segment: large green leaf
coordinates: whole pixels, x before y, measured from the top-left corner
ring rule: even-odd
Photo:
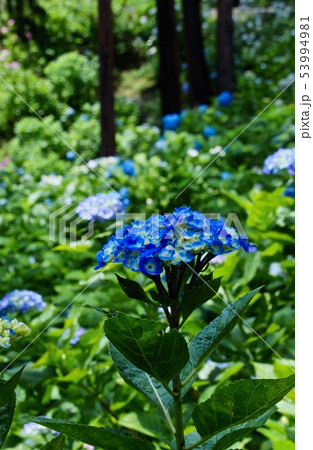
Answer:
[[[51,440],[46,444],[39,449],[42,450],[63,450],[65,446],[65,443],[66,439],[64,435],[62,433]]]
[[[0,419],[1,417],[0,424],[0,446],[1,448],[3,444],[8,433],[9,432],[13,417],[14,413],[16,399],[15,401],[15,393],[13,392],[10,399],[4,404],[0,407]]]
[[[224,450],[233,444],[242,439],[245,435],[249,434],[254,430],[264,425],[268,418],[276,410],[275,406],[259,417],[251,420],[247,422],[228,428],[215,436],[199,445],[195,448],[203,450]],[[193,446],[202,439],[198,432],[194,432],[188,435],[187,434],[185,441],[187,446]]]
[[[120,285],[125,294],[129,297],[133,299],[136,299],[144,302],[150,304],[152,303],[150,299],[147,295],[144,290],[140,285],[140,284],[132,280],[125,278],[122,277],[117,274],[115,274]]]
[[[217,318],[204,328],[191,340],[189,348],[191,365],[195,367],[199,365],[210,356],[224,336],[230,332],[241,318],[240,317],[241,314],[255,295],[261,288],[261,286],[240,298],[235,302],[227,306]]]
[[[221,277],[208,281],[208,282],[204,280],[200,286],[196,286],[189,290],[185,292],[182,298],[181,303],[181,309],[183,320],[184,322],[194,310],[216,295],[221,283]]]
[[[0,379],[0,448],[3,444],[10,429],[13,418],[15,408],[16,400],[15,389],[19,380],[24,367],[17,372],[7,381]]]
[[[128,435],[123,434],[119,431],[69,422],[55,419],[51,419],[44,417],[32,417],[27,419],[29,420],[65,434],[67,436],[71,438],[102,449],[119,450],[150,450],[155,449],[154,445],[148,441],[136,439]]]
[[[166,390],[160,382],[132,364],[114,345],[110,343],[109,348],[111,356],[116,366],[124,380],[133,387],[143,393],[158,406],[162,408],[163,411],[171,406],[173,402],[173,398]]]
[[[266,412],[282,399],[294,386],[294,374],[286,378],[276,379],[247,379],[237,381],[219,389],[205,402],[195,408],[192,415],[196,427],[199,434],[207,439],[234,425],[238,425],[258,417]]]
[[[167,324],[146,319],[142,319],[129,316],[123,313],[119,313],[115,316],[105,321],[104,328],[107,337],[118,350],[131,362],[138,368],[151,375],[162,382],[168,382],[186,365],[189,359],[189,355],[186,341],[180,333],[176,330],[166,333]]]

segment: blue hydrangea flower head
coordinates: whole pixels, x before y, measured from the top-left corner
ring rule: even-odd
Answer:
[[[17,290],[17,289],[5,295],[1,301],[0,299],[0,315],[5,315],[11,312],[19,312],[24,314],[29,310],[34,310],[41,311],[47,306],[41,295],[33,291],[25,290]]]
[[[275,152],[271,155],[266,158],[264,163],[263,172],[266,174],[276,174],[281,171],[286,170],[291,175],[295,174],[295,148],[287,149],[280,148]]]
[[[71,107],[68,107],[65,112],[65,115],[69,117],[72,116],[74,116],[76,113],[75,109]]]
[[[127,204],[128,198],[124,191],[124,199],[121,194],[122,199],[114,192],[110,192],[108,193],[99,193],[93,196],[86,197],[82,202],[80,202],[75,211],[83,219],[89,221],[93,220],[102,222],[102,221],[114,219],[117,213],[125,213],[125,200]]]
[[[203,133],[204,137],[209,138],[210,136],[214,136],[217,135],[217,130],[212,126],[207,126],[203,129]]]
[[[246,236],[239,235],[235,229],[227,225],[224,219],[216,220],[206,216],[198,211],[193,211],[188,207],[182,207],[174,210],[173,214],[153,215],[146,220],[138,220],[117,230],[116,234],[110,237],[108,241],[97,255],[98,264],[95,269],[100,268],[111,262],[121,262],[126,267],[134,271],[140,271],[146,275],[152,276],[161,274],[167,265],[177,265],[181,263],[191,263],[197,255],[206,257],[215,255],[219,255],[242,248],[247,252],[254,252],[257,247],[248,241]]]
[[[284,190],[283,196],[294,198],[295,198],[295,188],[291,187],[286,187],[285,192]]]
[[[189,91],[189,84],[188,82],[184,82],[182,85],[182,91],[186,93],[190,92]]]
[[[202,104],[198,106],[198,111],[199,113],[203,113],[206,112],[206,111],[208,107],[206,104]]]
[[[167,147],[167,143],[165,139],[163,138],[165,137],[162,137],[156,141],[155,146],[156,149],[160,151],[162,151],[166,149]]]
[[[232,174],[229,172],[224,171],[220,173],[220,177],[223,181],[224,180],[228,179],[232,177]]]
[[[231,105],[233,97],[231,92],[228,91],[224,91],[220,94],[219,94],[217,98],[219,106],[223,106],[226,107]]]
[[[118,165],[126,175],[133,176],[137,175],[136,174],[136,168],[135,164],[132,160],[128,159],[124,160],[120,160],[118,164]]]
[[[74,151],[68,151],[66,154],[66,159],[70,161],[74,161],[76,159],[76,155]]]
[[[175,113],[173,114],[168,114],[162,117],[163,130],[165,131],[170,130],[175,131],[178,127],[180,123],[180,115]]]

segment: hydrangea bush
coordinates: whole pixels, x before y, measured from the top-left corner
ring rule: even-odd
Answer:
[[[14,312],[26,313],[29,310],[33,310],[42,311],[46,304],[43,300],[42,296],[34,291],[24,290],[14,290],[4,296],[2,300],[0,300],[0,315],[6,315],[7,313]]]
[[[117,275],[119,285],[128,297],[164,313],[158,321],[118,312],[110,312],[98,309],[108,316],[104,323],[104,332],[109,342],[110,354],[122,378],[132,387],[144,395],[162,411],[164,418],[164,425],[172,437],[166,442],[156,439],[159,446],[179,450],[206,449],[225,449],[256,429],[263,426],[276,409],[275,405],[291,390],[294,384],[294,375],[277,379],[243,379],[216,389],[209,399],[194,404],[193,413],[187,417],[184,402],[203,365],[222,340],[242,319],[242,315],[252,300],[260,297],[260,287],[247,293],[231,304],[227,304],[223,311],[188,342],[184,330],[184,325],[195,310],[218,294],[221,278],[214,278],[210,265],[211,260],[226,253],[242,249],[249,253],[256,251],[256,247],[223,220],[214,220],[187,207],[177,208],[172,214],[152,216],[145,221],[136,221],[118,230],[98,254],[98,269],[110,262],[120,263],[134,271],[139,271],[153,283],[154,287]],[[122,430],[100,428],[44,417],[38,417],[31,420],[89,445],[105,449],[156,449],[151,440],[141,439]]]

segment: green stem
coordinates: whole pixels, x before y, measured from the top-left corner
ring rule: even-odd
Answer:
[[[175,425],[176,433],[175,431],[176,445],[176,450],[182,450],[185,444],[184,435],[183,413],[182,409],[182,405],[181,382],[180,377],[178,374],[173,380],[173,390],[176,395],[174,398],[174,411]]]

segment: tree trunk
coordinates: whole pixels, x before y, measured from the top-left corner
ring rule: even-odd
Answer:
[[[209,75],[205,60],[201,24],[200,0],[183,0],[184,29],[185,41],[185,45],[187,58],[189,89],[190,100],[192,104],[208,104],[209,100],[210,90]]]
[[[176,32],[176,27],[174,1],[172,0],[157,0],[158,37],[159,59],[159,80],[161,93],[162,111],[163,115],[174,113],[179,113],[181,109],[181,89],[179,77],[180,73],[179,67],[178,44]]]
[[[98,0],[99,22],[98,36],[99,42],[99,56],[100,68],[99,72],[100,90],[100,113],[101,135],[101,139],[100,154],[103,156],[111,156],[115,154],[115,143],[114,102],[113,79],[113,47],[112,24],[111,0]]]
[[[234,82],[234,72],[233,49],[233,27],[232,14],[233,0],[218,0],[217,4],[218,10],[217,43],[218,41],[217,50],[217,68],[218,78],[217,80],[219,93],[223,91],[232,91]]]

